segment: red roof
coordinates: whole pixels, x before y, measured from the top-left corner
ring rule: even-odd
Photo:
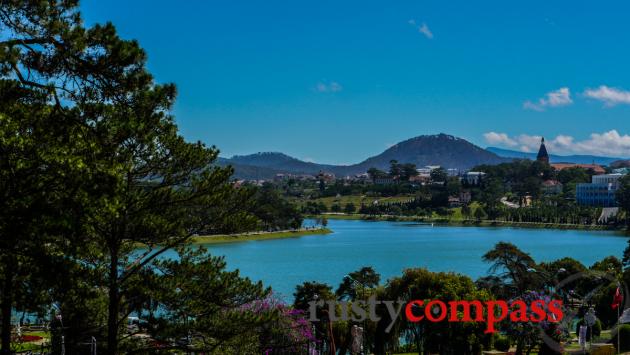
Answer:
[[[594,164],[582,164],[562,163],[555,163],[550,165],[558,171],[569,168],[577,167],[585,169],[591,169],[597,174],[604,174],[605,172],[604,168],[598,165]]]

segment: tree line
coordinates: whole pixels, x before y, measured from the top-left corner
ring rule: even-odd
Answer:
[[[609,329],[617,324],[617,312],[610,307],[617,287],[630,284],[630,243],[623,261],[611,255],[588,267],[569,257],[549,262],[536,262],[532,257],[509,242],[499,242],[482,257],[489,266],[488,274],[474,281],[467,276],[450,272],[434,272],[421,268],[406,269],[399,275],[381,283],[381,276],[371,267],[367,266],[346,275],[337,287],[315,281],[305,282],[297,286],[294,295],[294,307],[306,312],[312,309],[312,300],[338,301],[335,309],[324,303],[318,303],[315,309],[318,321],[314,322],[318,349],[325,351],[333,349],[342,354],[352,353],[352,325],[364,327],[363,340],[365,349],[376,354],[403,352],[422,354],[479,354],[485,350],[507,351],[511,346],[516,348],[516,354],[561,354],[562,350],[555,346],[576,337],[576,325],[583,324],[585,315],[590,308],[594,309],[598,318],[596,325],[592,329],[594,337],[603,329]],[[485,332],[486,324],[482,322],[412,322],[401,311],[394,320],[383,303],[378,303],[374,311],[381,320],[363,322],[340,320],[341,305],[345,305],[349,316],[360,316],[352,306],[354,302],[363,307],[368,299],[379,301],[399,300],[404,303],[414,300],[440,300],[444,302],[457,301],[519,300],[527,302],[543,299],[563,300],[565,319],[560,323],[545,322],[541,323],[529,322],[515,323],[505,320],[497,324],[499,332],[492,334]],[[630,334],[630,325],[619,331],[626,336]],[[630,342],[623,340],[622,349],[630,350]],[[470,315],[473,319],[478,315],[474,308]]]
[[[0,317],[1,353],[11,354],[12,317],[20,314],[53,319],[53,344],[56,352],[63,346],[66,354],[86,353],[82,345],[94,337],[103,351],[112,354],[181,349],[210,352],[237,346],[263,347],[259,333],[282,314],[280,307],[253,308],[269,296],[270,290],[239,275],[238,271],[226,271],[224,260],[188,246],[190,238],[199,234],[215,234],[300,227],[302,218],[296,208],[266,188],[236,187],[231,181],[232,169],[215,165],[219,151],[200,142],[188,143],[180,134],[171,111],[177,93],[174,85],[157,83],[146,67],[147,55],[136,41],[120,38],[111,22],[85,27],[76,1],[29,1],[11,0],[0,3],[0,224]],[[142,330],[152,341],[141,341],[128,331],[128,318],[134,314],[146,321]]]

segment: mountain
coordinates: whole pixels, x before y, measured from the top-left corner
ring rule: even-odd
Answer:
[[[229,159],[220,158],[218,164],[223,166],[232,165],[235,170],[235,177],[241,179],[269,179],[279,173],[304,174],[314,175],[322,171],[331,172],[338,176],[352,175],[366,172],[371,166],[387,171],[391,160],[396,160],[400,163],[412,163],[420,167],[428,165],[440,165],[446,168],[468,169],[481,164],[498,164],[512,160],[508,158],[500,157],[494,153],[483,149],[463,139],[444,134],[420,136],[395,144],[380,154],[369,158],[357,164],[349,165],[330,165],[305,162],[282,153],[272,152],[258,153],[249,155],[235,156]]]
[[[224,167],[227,166],[232,166],[234,169],[234,177],[238,179],[254,180],[258,180],[271,179],[277,174],[283,173],[287,173],[287,171],[283,169],[276,169],[265,167],[248,165],[244,164],[240,164],[233,162],[229,159],[223,158],[219,158],[216,165]]]
[[[331,165],[318,164],[310,162],[305,162],[282,153],[272,152],[265,152],[248,155],[240,156],[234,156],[229,160],[235,164],[261,167],[291,172],[305,174],[316,174],[323,170],[326,171],[330,171],[337,166]]]
[[[591,155],[570,155],[566,156],[550,154],[550,163],[558,163],[562,162],[566,163],[587,164],[610,165],[613,161],[622,160],[621,158],[597,156]],[[494,147],[487,147],[486,150],[494,153],[501,157],[536,160],[536,153],[532,153],[516,151]]]
[[[380,169],[388,169],[390,160],[396,160],[401,163],[411,163],[415,164],[419,167],[429,165],[439,165],[445,168],[449,168],[468,169],[481,164],[497,164],[510,161],[512,159],[502,158],[495,154],[477,146],[463,139],[442,133],[435,135],[429,135],[419,136],[399,143],[394,145],[379,155],[370,158],[354,166],[359,170],[365,171],[371,167],[376,167]]]
[[[630,160],[617,160],[612,162],[611,162],[609,166],[614,169],[621,168],[630,168]]]

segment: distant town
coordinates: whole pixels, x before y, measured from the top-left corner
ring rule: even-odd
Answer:
[[[266,184],[282,187],[285,194],[305,201],[318,201],[318,198],[333,197],[333,201],[327,205],[320,203],[318,208],[310,212],[353,212],[361,207],[367,211],[366,202],[376,205],[382,200],[389,204],[402,205],[422,198],[422,191],[436,192],[442,189],[450,192],[442,202],[428,207],[461,208],[476,200],[491,205],[483,196],[486,189],[494,183],[500,184],[502,192],[499,197],[500,207],[511,209],[529,207],[543,201],[546,205],[572,205],[602,209],[597,220],[601,221],[619,213],[617,194],[621,178],[627,175],[630,169],[623,161],[604,166],[593,163],[589,164],[563,162],[551,163],[543,137],[535,160],[520,159],[498,164],[483,164],[469,169],[445,168],[439,165],[429,165],[418,167],[414,164],[390,160],[389,172],[372,167],[361,173],[337,176],[332,172],[321,170],[318,174],[278,173],[267,179],[239,179],[234,183],[238,186],[247,185],[262,186]],[[358,205],[340,206],[343,196],[355,193],[363,194]],[[524,165],[530,170],[530,176],[511,173],[497,175],[497,169],[505,168],[509,170]],[[305,206],[314,204],[306,202]]]

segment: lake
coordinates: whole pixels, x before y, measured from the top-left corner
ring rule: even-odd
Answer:
[[[489,266],[481,260],[482,256],[499,241],[509,241],[531,255],[537,262],[554,260],[567,256],[574,258],[589,266],[607,256],[612,255],[620,258],[627,244],[628,237],[609,231],[587,231],[486,227],[433,226],[425,224],[401,222],[377,222],[357,220],[330,220],[328,227],[332,230],[332,234],[262,241],[251,241],[207,246],[213,255],[225,255],[229,269],[239,269],[243,275],[255,280],[261,280],[287,301],[292,302],[292,294],[296,285],[306,281],[316,281],[328,283],[335,289],[342,280],[343,276],[364,266],[371,266],[382,275],[382,282],[393,276],[399,276],[404,268],[425,267],[432,271],[453,271],[467,275],[475,279],[486,274]]]

